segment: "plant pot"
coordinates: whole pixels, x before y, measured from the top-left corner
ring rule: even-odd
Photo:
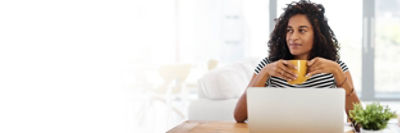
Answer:
[[[379,130],[368,130],[361,128],[360,133],[383,133],[383,129]]]

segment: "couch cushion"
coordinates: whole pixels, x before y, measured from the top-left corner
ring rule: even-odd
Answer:
[[[221,99],[238,98],[246,88],[254,72],[254,69],[258,62],[258,59],[250,58],[244,60],[218,68],[212,70],[207,73],[202,77],[198,80],[199,88],[199,97],[211,99]]]

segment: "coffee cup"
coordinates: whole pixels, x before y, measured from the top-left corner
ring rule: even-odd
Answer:
[[[297,75],[297,78],[294,80],[288,82],[288,83],[293,85],[294,84],[301,84],[305,82],[308,78],[306,77],[307,67],[307,60],[289,60],[289,64],[290,63],[297,67],[297,69],[291,69],[292,72]]]

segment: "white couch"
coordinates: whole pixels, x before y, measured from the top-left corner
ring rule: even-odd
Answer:
[[[188,113],[188,120],[215,120],[234,121],[233,113],[238,99],[241,95],[247,86],[254,72],[255,67],[259,63],[260,59],[254,58],[246,58],[235,63],[223,66],[212,70],[205,74],[198,82],[199,89],[198,91],[199,99],[192,101],[189,106]]]

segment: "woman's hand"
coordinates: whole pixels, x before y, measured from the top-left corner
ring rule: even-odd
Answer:
[[[279,60],[269,64],[265,67],[264,67],[268,74],[271,76],[279,77],[288,81],[296,80],[297,76],[291,69],[297,69],[296,66],[295,66],[287,61],[288,60],[281,60],[283,59]]]
[[[317,57],[307,62],[308,70],[308,74],[305,76],[308,77],[308,78],[315,74],[322,73],[330,73],[335,74],[340,71],[341,71],[339,64],[333,61],[325,59],[320,57]]]

